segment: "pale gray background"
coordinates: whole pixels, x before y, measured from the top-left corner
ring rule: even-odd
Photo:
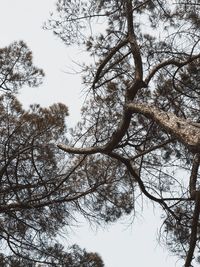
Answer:
[[[78,61],[85,55],[74,48],[67,48],[49,31],[42,30],[42,23],[49,17],[49,12],[53,10],[55,1],[51,0],[0,0],[0,46],[2,47],[10,43],[15,40],[24,40],[33,51],[34,59],[34,63],[39,67],[43,68],[46,74],[44,84],[38,88],[24,88],[20,93],[19,97],[25,107],[32,103],[39,103],[45,107],[55,102],[64,102],[69,108],[70,116],[67,121],[69,125],[74,125],[80,117],[80,108],[81,104],[84,99],[84,95],[81,90],[82,86],[80,77],[67,74],[66,71],[69,71],[69,67],[73,67],[72,60]],[[158,231],[161,224],[158,208],[153,209],[151,205],[144,208],[144,212],[136,218],[134,223],[130,226],[130,220],[126,219],[124,223],[119,223],[109,226],[104,229],[95,230],[95,227],[88,226],[83,220],[78,228],[73,228],[69,233],[69,238],[66,242],[67,246],[75,242],[89,251],[96,251],[102,256],[106,267],[130,267],[137,266],[141,267],[146,266],[163,267],[182,266],[181,262],[175,257],[170,256],[168,252],[157,244]]]

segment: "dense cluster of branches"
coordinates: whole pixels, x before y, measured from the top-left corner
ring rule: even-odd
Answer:
[[[64,104],[58,103],[47,108],[43,108],[36,104],[30,106],[29,110],[24,110],[15,95],[22,85],[38,86],[41,82],[44,75],[43,71],[33,66],[31,53],[24,42],[15,42],[7,47],[0,49],[1,70],[0,74],[2,94],[0,96],[0,131],[1,137],[0,146],[0,239],[4,254],[0,254],[0,266],[5,267],[23,267],[27,266],[36,267],[38,262],[56,266],[87,266],[102,267],[103,263],[98,255],[94,253],[88,253],[75,245],[65,252],[63,248],[56,240],[56,236],[61,229],[73,220],[73,213],[79,209],[77,199],[95,189],[90,187],[80,191],[78,184],[80,183],[79,179],[75,179],[76,169],[82,162],[71,159],[75,165],[67,168],[65,155],[56,146],[56,142],[67,142],[65,119],[68,114],[68,109]]]
[[[115,221],[124,215],[135,211],[135,203],[143,195],[162,208],[164,218],[161,238],[171,250],[184,260],[185,267],[190,267],[194,258],[198,261],[200,245],[200,226],[199,222],[200,204],[200,177],[198,171],[200,159],[200,5],[197,0],[142,0],[57,0],[57,12],[51,16],[45,27],[50,28],[67,45],[78,44],[86,48],[91,57],[91,64],[83,64],[83,84],[88,88],[87,99],[82,110],[82,120],[71,133],[71,140],[66,139],[65,117],[69,114],[64,104],[56,104],[48,108],[42,108],[36,104],[25,112],[12,93],[24,84],[35,86],[41,82],[43,72],[32,65],[31,53],[23,42],[15,43],[8,47],[0,50],[1,74],[1,88],[6,94],[2,95],[0,101],[1,115],[1,168],[0,209],[1,213],[0,230],[1,240],[6,242],[15,256],[1,256],[6,265],[16,260],[24,267],[29,259],[44,262],[53,266],[104,266],[98,254],[86,253],[75,246],[70,253],[63,252],[63,248],[56,243],[56,236],[63,227],[70,224],[78,210],[86,217],[106,223]]]

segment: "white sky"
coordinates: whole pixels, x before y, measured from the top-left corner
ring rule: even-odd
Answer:
[[[80,118],[80,107],[83,100],[81,90],[82,86],[80,77],[64,73],[73,65],[72,60],[78,61],[83,55],[73,48],[67,48],[49,31],[42,30],[42,23],[48,18],[49,12],[53,10],[55,0],[0,0],[0,31],[1,37],[0,46],[2,47],[10,43],[15,40],[24,40],[33,52],[35,64],[39,67],[44,69],[46,75],[44,83],[40,88],[24,88],[21,92],[19,96],[25,107],[32,103],[38,103],[47,106],[56,102],[64,102],[69,108],[70,115],[68,123],[72,125]],[[136,266],[141,267],[145,266],[164,267],[175,266],[179,267],[183,265],[174,257],[168,255],[170,254],[157,244],[157,232],[161,224],[158,212],[156,214],[150,206],[144,210],[143,215],[136,219],[134,224],[128,228],[126,224],[118,223],[105,229],[99,229],[98,231],[92,230],[90,226],[83,223],[83,227],[75,228],[69,237],[69,244],[76,243],[89,251],[97,251],[102,257],[106,267],[131,267]]]

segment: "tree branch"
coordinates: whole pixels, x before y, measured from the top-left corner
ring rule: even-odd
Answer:
[[[98,68],[93,82],[92,88],[94,89],[95,87],[95,85],[98,81],[102,71],[105,66],[111,59],[114,55],[115,54],[125,45],[127,44],[128,40],[127,38],[123,40],[113,48],[110,52],[102,62]]]
[[[179,141],[189,148],[192,152],[200,152],[200,128],[195,126],[188,120],[183,119],[178,117],[172,113],[170,112],[166,112],[145,103],[138,103],[140,104],[135,103],[131,103],[127,105],[128,109],[135,113],[139,113],[150,119],[154,120],[156,123],[169,133],[176,137]]]
[[[162,143],[152,147],[141,152],[135,156],[131,158],[132,161],[149,153],[156,150],[157,149],[161,148],[170,143],[174,142],[174,139],[172,138],[168,140],[166,140],[166,141]]]
[[[200,161],[200,153],[199,155],[198,153],[194,155],[192,168],[190,178],[189,188],[190,194],[193,199],[195,199],[196,185],[197,178],[198,172]]]
[[[134,31],[133,18],[133,11],[132,0],[127,0],[126,3],[127,24],[128,30],[128,38],[131,48],[132,54],[134,59],[135,67],[135,80],[139,80],[142,81],[143,77],[143,72],[142,61],[140,52],[140,48],[137,42],[136,36]]]
[[[190,239],[189,248],[186,259],[185,263],[185,267],[191,267],[191,263],[194,255],[195,246],[196,246],[197,237],[197,233],[198,223],[200,211],[200,191],[196,191],[195,195],[195,207],[193,215],[191,230],[191,234]]]
[[[127,20],[128,36],[128,40],[130,45],[131,51],[133,58],[135,66],[134,82],[132,84],[128,89],[127,92],[127,99],[128,101],[133,100],[138,90],[142,88],[142,87],[146,87],[146,85],[143,81],[143,67],[141,53],[139,45],[137,41],[137,38],[134,31],[133,18],[133,11],[132,0],[126,0],[126,8]]]
[[[110,139],[106,145],[97,147],[79,148],[75,148],[67,146],[63,144],[58,144],[57,146],[64,151],[69,153],[80,154],[93,154],[101,152],[109,152],[113,150],[119,143],[122,139],[126,132],[129,127],[131,119],[132,114],[129,110],[125,108],[123,113],[121,121],[116,131],[114,131]]]
[[[165,210],[171,214],[177,221],[178,219],[178,218],[174,212],[170,209],[163,198],[158,198],[154,196],[147,191],[145,186],[142,180],[138,174],[137,173],[137,172],[132,165],[131,160],[125,158],[118,154],[114,152],[112,152],[108,154],[108,155],[114,158],[119,160],[120,162],[124,163],[127,168],[127,169],[132,176],[133,177],[134,177],[139,186],[140,189],[145,196],[151,200],[160,204],[164,209]],[[167,199],[170,201],[173,199]],[[178,200],[180,200],[179,198]]]
[[[190,58],[184,61],[181,61],[173,59],[166,60],[162,62],[156,66],[151,70],[150,70],[149,74],[146,78],[145,80],[145,84],[148,84],[153,77],[160,69],[169,65],[174,65],[178,67],[179,68],[186,65],[191,62],[195,60],[196,59],[200,58],[200,54],[198,54],[196,55],[188,57]]]

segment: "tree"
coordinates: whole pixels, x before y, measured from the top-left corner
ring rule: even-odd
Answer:
[[[65,252],[63,247],[57,242],[57,235],[64,227],[73,221],[74,213],[79,210],[76,200],[83,195],[95,189],[91,187],[80,192],[76,188],[76,184],[81,183],[76,177],[76,169],[81,163],[73,161],[77,166],[67,168],[65,153],[61,152],[56,146],[56,142],[67,142],[65,120],[68,115],[68,109],[64,104],[58,103],[47,108],[43,108],[36,104],[30,106],[29,110],[24,110],[21,104],[17,99],[15,95],[23,85],[38,86],[42,81],[44,74],[42,70],[33,66],[32,55],[25,42],[15,42],[7,47],[0,49],[0,77],[2,94],[0,96],[0,133],[1,137],[0,146],[0,233],[1,245],[6,248],[5,253],[0,255],[0,266],[22,267],[29,266],[34,267],[41,263],[45,263],[45,266],[80,266],[103,267],[103,263],[100,257],[95,253],[89,253],[75,245]]]
[[[115,221],[124,214],[128,214],[135,209],[135,201],[142,194],[162,208],[164,219],[162,236],[168,247],[185,261],[185,267],[191,266],[194,257],[198,261],[198,252],[200,244],[200,233],[199,220],[200,206],[199,175],[198,171],[200,160],[200,88],[199,84],[200,78],[200,5],[198,0],[178,0],[174,1],[156,0],[139,1],[135,0],[104,0],[92,1],[77,0],[71,1],[61,0],[57,2],[57,10],[45,27],[50,28],[67,46],[76,43],[86,48],[92,59],[89,65],[83,64],[83,83],[88,89],[88,97],[82,111],[83,120],[72,133],[72,139],[69,144],[61,143],[57,146],[69,154],[75,162],[83,160],[76,174],[81,180],[80,191],[88,184],[97,187],[94,191],[82,198],[82,207],[87,215],[98,217],[106,222]],[[88,24],[90,29],[99,22],[104,24],[101,29],[88,31]]]
[[[0,88],[2,92],[16,93],[22,86],[27,85],[31,87],[39,86],[41,84],[44,73],[42,69],[38,69],[33,65],[32,56],[32,52],[28,48],[26,44],[22,41],[16,42],[16,41],[8,46],[0,49]]]
[[[57,244],[53,247],[49,247],[48,250],[49,255],[48,259],[48,265],[57,267],[55,266],[59,266],[66,267],[64,266],[77,267],[81,267],[79,266],[88,267],[102,267],[104,266],[102,261],[98,254],[94,253],[88,253],[84,250],[82,250],[76,245],[71,246],[73,247],[68,248],[68,252],[63,251],[63,246]],[[4,254],[0,254],[0,262],[2,267],[26,267],[24,266],[33,267],[46,267],[47,265],[47,264],[37,264],[32,261],[34,260],[27,259],[14,255],[6,257],[5,256]]]

